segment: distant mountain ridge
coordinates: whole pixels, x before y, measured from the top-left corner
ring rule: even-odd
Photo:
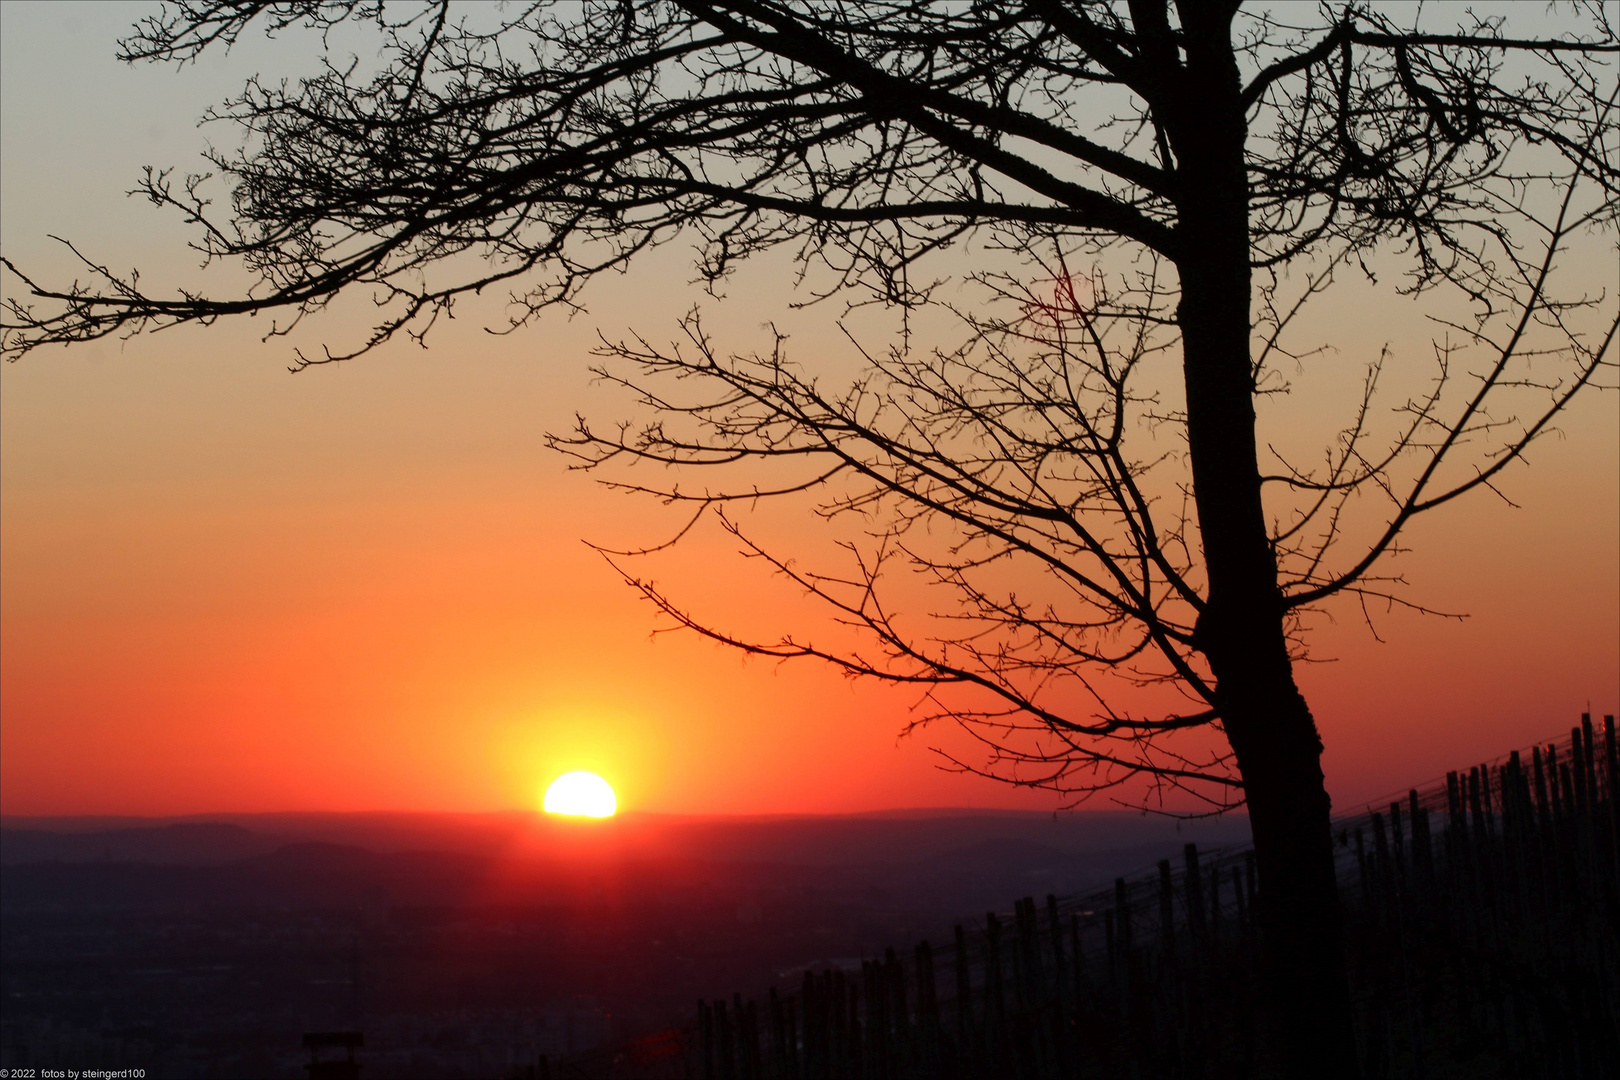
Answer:
[[[1046,815],[970,812],[735,819],[627,815],[609,822],[560,821],[533,815],[275,815],[219,821],[158,821],[149,825],[80,830],[58,819],[45,829],[23,818],[0,825],[0,900],[9,914],[20,911],[177,909],[198,907],[355,909],[369,891],[397,906],[538,906],[569,908],[697,902],[706,896],[736,899],[799,892],[848,897],[851,903],[953,915],[1004,903],[1010,894],[1068,893],[1141,868],[1192,839],[1206,849],[1246,842],[1245,821],[1177,823],[1135,814]]]
[[[237,861],[270,851],[286,843],[281,838],[260,834],[236,824],[221,822],[180,822],[147,827],[130,827],[81,832],[31,828],[0,827],[0,865],[45,862],[71,863],[117,861],[162,865],[206,865]]]
[[[1072,854],[1142,846],[1164,847],[1185,838],[1209,847],[1248,843],[1247,821],[1241,816],[1184,822],[1134,812],[1096,811],[1057,815],[1034,812],[943,809],[818,816],[706,817],[627,813],[603,822],[581,822],[522,812],[479,814],[383,813],[230,814],[187,818],[0,818],[0,865],[34,862],[130,861],[167,865],[209,865],[263,854],[287,843],[314,841],[347,844],[380,852],[441,851],[471,854],[666,857],[819,865],[920,860],[988,841],[1030,841]]]

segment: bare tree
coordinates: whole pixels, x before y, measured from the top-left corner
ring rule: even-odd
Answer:
[[[252,312],[281,312],[269,334],[281,335],[343,291],[371,291],[380,307],[374,333],[350,347],[297,357],[297,368],[353,357],[401,333],[420,339],[463,293],[512,286],[513,328],[677,234],[697,239],[699,278],[717,284],[748,256],[785,245],[806,271],[804,298],[883,303],[917,313],[941,302],[938,253],[971,242],[1027,260],[976,276],[987,302],[967,310],[961,347],[872,349],[865,377],[833,390],[774,350],[736,357],[714,346],[694,316],[677,347],[636,339],[608,347],[607,375],[637,389],[657,418],[601,436],[586,423],[556,443],[592,467],[637,460],[730,477],[696,488],[616,479],[720,515],[747,546],[867,636],[870,646],[821,650],[801,636],[758,642],[711,627],[644,581],[641,589],[680,623],[758,653],[823,658],[854,674],[918,685],[935,709],[986,738],[991,772],[1074,792],[1143,772],[1249,810],[1260,868],[1266,949],[1294,1073],[1325,1077],[1355,1073],[1320,737],[1293,677],[1301,611],[1341,594],[1401,599],[1382,565],[1413,518],[1498,479],[1576,394],[1613,376],[1614,296],[1591,279],[1555,288],[1568,244],[1612,237],[1617,201],[1615,29],[1602,5],[1570,6],[1551,33],[1515,36],[1489,18],[1438,31],[1353,2],[1245,13],[1233,2],[642,0],[472,9],[356,0],[182,1],[140,24],[123,57],[183,63],[248,31],[373,25],[382,40],[376,67],[329,56],[320,75],[292,84],[255,80],[210,118],[242,128],[242,148],[211,158],[233,192],[228,215],[211,215],[205,179],[149,170],[139,191],[192,223],[204,260],[242,259],[259,283],[243,297],[161,296],[85,256],[86,280],[57,289],[5,263],[22,289],[6,301],[4,354]],[[1346,273],[1395,274],[1444,324],[1425,391],[1396,390],[1396,428],[1387,426],[1381,362],[1319,463],[1260,454],[1255,409],[1285,363],[1311,362],[1288,334],[1302,305]],[[744,535],[726,503],[810,492],[829,517],[860,517],[850,571],[817,575]],[[902,565],[951,594],[929,627],[899,619],[884,597]],[[1108,671],[1179,689],[1187,707],[1152,715],[1106,689]],[[1179,749],[1198,730],[1215,732],[1230,752]],[[1144,374],[1164,357],[1178,365],[1173,389]]]

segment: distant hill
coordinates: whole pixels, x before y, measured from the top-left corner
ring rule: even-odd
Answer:
[[[386,896],[392,905],[457,907],[503,905],[565,907],[690,903],[751,904],[766,896],[813,893],[868,909],[902,909],[940,919],[1005,905],[1012,895],[1074,892],[1141,869],[1191,839],[1206,849],[1247,842],[1246,820],[1186,822],[1126,813],[1047,815],[964,810],[822,817],[700,818],[628,814],[606,822],[563,821],[534,815],[322,814],[239,816],[86,829],[71,819],[10,819],[0,826],[0,900],[7,912],[207,908],[355,908],[368,891]]]
[[[498,856],[529,855],[672,857],[832,866],[864,862],[915,861],[988,842],[1023,840],[1072,854],[1132,848],[1167,849],[1186,839],[1211,847],[1248,843],[1247,819],[1240,814],[1217,820],[1184,821],[1126,811],[1093,811],[1055,815],[1031,812],[944,809],[819,816],[706,817],[627,813],[603,822],[583,822],[521,812],[478,814],[387,813],[225,815],[163,819],[0,818],[0,864],[45,861],[117,861],[205,865],[262,854],[282,844],[305,841],[345,844],[380,852],[441,851]]]
[[[118,861],[160,865],[207,865],[237,861],[273,850],[286,840],[253,831],[241,825],[222,822],[177,822],[143,827],[125,827],[88,831],[17,827],[0,827],[0,865],[45,862],[77,863]]]
[[[7,864],[0,872],[0,906],[8,916],[24,913],[74,913],[131,911],[204,912],[315,909],[352,910],[360,906],[368,890],[380,889],[395,900],[413,905],[464,906],[476,899],[470,895],[489,875],[488,859],[451,853],[376,853],[361,848],[321,843],[296,843],[234,862],[211,865],[168,865],[134,861],[63,861]]]

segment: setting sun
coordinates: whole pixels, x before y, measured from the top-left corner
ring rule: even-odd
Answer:
[[[585,771],[573,771],[561,775],[550,784],[544,796],[543,807],[547,813],[603,818],[613,816],[616,811],[616,796],[610,785],[598,775]]]

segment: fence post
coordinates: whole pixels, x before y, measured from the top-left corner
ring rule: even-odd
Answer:
[[[919,1019],[930,1017],[937,1018],[938,1010],[931,945],[925,938],[914,947],[914,960]]]
[[[1132,921],[1127,887],[1124,877],[1116,878],[1115,889],[1115,907],[1118,923],[1117,927],[1121,952],[1128,964],[1134,946]]]
[[[1390,870],[1390,855],[1383,815],[1374,811],[1371,816],[1374,838],[1374,857],[1373,862],[1376,890],[1381,915],[1383,905],[1387,901],[1392,877]]]
[[[1516,750],[1511,753],[1509,761],[1504,768],[1504,796],[1503,800],[1504,820],[1504,834],[1517,841],[1523,830],[1523,807],[1521,803],[1521,788],[1523,773],[1519,752]]]
[[[1015,1001],[1017,1014],[1029,1015],[1038,1006],[1038,994],[1039,973],[1032,963],[1032,934],[1034,919],[1034,900],[1026,896],[1015,902],[1014,943],[1013,953]]]
[[[822,1073],[818,1066],[817,1049],[817,1040],[821,1033],[819,1022],[819,997],[816,980],[811,972],[807,971],[802,981],[798,1002],[798,1033],[802,1040],[802,1050],[794,1043],[797,1065],[796,1080],[820,1080]]]
[[[1158,863],[1160,934],[1163,962],[1167,966],[1174,953],[1175,937],[1174,926],[1172,876],[1169,859],[1162,859]]]
[[[845,1075],[853,1077],[863,1076],[869,1060],[866,1054],[866,1033],[860,1017],[861,1001],[861,986],[850,979],[846,984],[848,1004],[848,1033],[846,1044],[849,1056],[849,1066]]]
[[[1073,980],[1063,941],[1063,927],[1056,894],[1048,894],[1046,901],[1048,931],[1050,935],[1053,964],[1053,999],[1057,1013],[1061,1016],[1065,1015],[1065,1001],[1072,997],[1072,991],[1068,989]]]
[[[1610,816],[1609,828],[1610,842],[1609,850],[1611,886],[1615,891],[1614,895],[1620,899],[1620,750],[1617,751],[1614,714],[1604,715],[1604,751],[1607,778],[1606,790]]]
[[[1362,910],[1372,910],[1372,871],[1367,868],[1367,849],[1366,840],[1362,840],[1361,831],[1361,826],[1356,826],[1356,870],[1361,876],[1361,904]]]
[[[1413,788],[1409,790],[1408,800],[1411,823],[1413,855],[1414,865],[1424,888],[1432,887],[1434,869],[1433,864],[1432,841],[1429,825],[1428,812],[1420,803],[1417,791]]]
[[[1047,923],[1052,942],[1052,950],[1054,969],[1054,985],[1061,994],[1069,977],[1069,959],[1063,943],[1063,926],[1056,894],[1049,893],[1046,899]]]
[[[1532,766],[1535,798],[1537,806],[1538,823],[1544,835],[1544,843],[1546,833],[1550,826],[1552,809],[1547,787],[1541,746],[1535,746],[1532,751]]]
[[[878,1012],[881,1008],[881,997],[874,984],[875,961],[863,959],[859,984],[865,1011],[865,1022],[859,1026],[862,1033],[861,1043],[865,1061],[875,1075],[882,1075],[883,1060],[879,1044],[881,1038],[882,1026]]]
[[[1207,931],[1205,913],[1202,898],[1202,875],[1197,846],[1193,842],[1184,845],[1184,866],[1185,872],[1184,883],[1187,893],[1188,920],[1195,946],[1204,943],[1207,939]]]
[[[958,923],[955,927],[955,953],[956,1001],[959,1053],[966,1061],[972,1032],[971,1002],[972,998],[968,950],[964,927]]]
[[[703,1080],[717,1080],[715,1035],[713,1018],[709,1003],[701,998],[698,1003],[699,1037]]]
[[[1051,997],[1040,945],[1038,910],[1034,897],[1025,897],[1017,907],[1018,965],[1021,985],[1020,1004],[1022,1015],[1018,1023],[1018,1036],[1037,1076],[1046,1076],[1055,1057],[1054,1033],[1049,1022]]]
[[[1604,715],[1604,744],[1607,778],[1607,796],[1611,818],[1611,856],[1615,862],[1614,870],[1620,876],[1620,750],[1617,750],[1614,715]]]
[[[1391,802],[1389,809],[1392,846],[1394,856],[1395,884],[1397,891],[1404,892],[1407,867],[1401,805],[1399,799]]]
[[[1477,850],[1483,843],[1485,838],[1484,812],[1481,804],[1481,779],[1479,766],[1475,766],[1470,769],[1467,784],[1468,806],[1472,823],[1472,839]]]
[[[799,1044],[800,1020],[798,1003],[790,996],[784,1003],[784,1051],[787,1063],[785,1076],[793,1080],[801,1080],[804,1075],[804,1066]]]
[[[1128,1025],[1132,1022],[1131,998],[1136,975],[1136,960],[1134,946],[1133,922],[1125,878],[1116,878],[1115,889],[1115,907],[1117,950],[1120,959],[1119,978],[1116,984],[1119,1004],[1119,1020],[1122,1025]]]
[[[1566,820],[1578,819],[1576,804],[1575,788],[1572,778],[1570,762],[1560,762],[1558,767],[1559,787],[1562,793],[1563,815]]]
[[[1058,1075],[1066,1077],[1072,1075],[1074,1068],[1074,1056],[1071,1041],[1070,1015],[1078,998],[1077,973],[1071,970],[1070,957],[1065,955],[1063,940],[1064,929],[1056,894],[1047,894],[1047,923],[1051,939],[1053,971],[1050,1017],[1050,1027],[1053,1035]]]
[[[932,1077],[942,1073],[941,1028],[931,946],[927,940],[922,940],[915,948],[915,963],[917,987],[917,1065],[922,1076]]]
[[[1586,782],[1586,769],[1580,728],[1571,728],[1571,767],[1573,783],[1575,812],[1578,819],[1584,822],[1588,814],[1589,803]]]
[[[1598,799],[1598,795],[1593,724],[1589,713],[1582,713],[1581,720],[1582,741],[1585,760],[1585,780],[1588,791],[1587,796],[1588,804],[1595,809]]]
[[[741,1073],[747,1080],[758,1080],[761,1076],[762,1057],[757,1002],[750,999],[744,1007],[739,993],[736,998],[741,1021],[745,1066]]]
[[[1578,902],[1584,890],[1584,869],[1582,865],[1580,840],[1584,815],[1578,811],[1571,762],[1562,760],[1558,765],[1557,773],[1564,812],[1558,847],[1559,859],[1565,882],[1564,892],[1571,902]],[[1584,907],[1577,903],[1568,910],[1578,915],[1584,915]],[[1570,756],[1579,760],[1573,747]],[[1566,934],[1562,939],[1568,941],[1570,936]]]
[[[768,1000],[770,1028],[770,1050],[771,1072],[774,1077],[783,1077],[787,1075],[788,1066],[786,1049],[787,1045],[785,1013],[782,1000],[779,996],[776,987],[769,989]]]
[[[1492,772],[1489,764],[1483,764],[1479,767],[1480,775],[1482,804],[1484,812],[1486,835],[1488,839],[1495,839],[1497,832],[1497,816],[1495,812],[1496,801],[1500,801],[1500,785],[1493,802],[1492,783]]]
[[[716,1059],[718,1080],[737,1080],[735,1060],[735,1042],[732,1031],[732,1025],[724,999],[716,999],[713,1004],[715,1042],[717,1049]]]
[[[1084,955],[1082,944],[1080,919],[1079,912],[1074,912],[1070,919],[1071,947],[1075,1009],[1079,1008],[1084,970]]]
[[[1001,924],[996,915],[991,911],[987,914],[986,929],[987,952],[986,975],[986,1023],[988,1050],[991,1060],[995,1060],[1004,1045],[1006,1025],[1006,1006],[1001,964],[1000,946]]]
[[[912,1018],[903,962],[893,947],[886,947],[885,952],[884,969],[890,997],[889,1015],[892,1028],[897,1033],[903,1035],[910,1029]]]
[[[1565,814],[1560,781],[1560,773],[1555,742],[1548,742],[1545,748],[1545,755],[1551,798],[1551,809],[1555,825],[1560,824]]]
[[[1119,950],[1116,911],[1111,909],[1104,912],[1105,940],[1109,981],[1117,983],[1119,979]]]
[[[816,1030],[814,1070],[811,1075],[817,1080],[828,1080],[835,1075],[841,1066],[843,1050],[843,1004],[841,974],[829,970],[816,980]]]
[[[1607,791],[1611,807],[1620,808],[1620,753],[1617,749],[1615,730],[1615,717],[1611,714],[1604,717],[1604,739],[1607,770]]]
[[[865,1000],[866,1021],[864,1026],[866,1058],[873,1076],[888,1076],[888,1038],[887,995],[882,981],[883,968],[878,960],[863,961],[861,986]]]
[[[1445,773],[1445,810],[1447,810],[1447,822],[1444,827],[1448,837],[1459,836],[1468,829],[1468,824],[1463,819],[1463,785],[1460,778],[1455,771]]]

